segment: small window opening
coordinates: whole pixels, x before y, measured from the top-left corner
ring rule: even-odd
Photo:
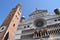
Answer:
[[[53,20],[56,21],[58,20]]]
[[[13,24],[13,28],[15,25],[16,24]]]
[[[26,26],[23,27],[26,28]]]
[[[16,14],[16,18],[19,19],[17,16]]]
[[[57,20],[60,21],[60,19]]]
[[[27,27],[29,28],[29,24]]]
[[[18,14],[19,15],[20,15],[19,11]]]
[[[17,15],[16,16],[17,18]]]

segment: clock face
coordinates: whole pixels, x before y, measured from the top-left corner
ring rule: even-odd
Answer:
[[[1,28],[0,26],[0,33],[4,31],[6,28],[6,26],[2,26]]]

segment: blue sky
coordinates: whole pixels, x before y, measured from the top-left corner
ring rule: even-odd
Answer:
[[[12,8],[13,8],[19,3],[23,4],[22,5],[22,15],[24,15],[27,19],[28,17],[28,15],[34,11],[36,7],[37,8],[42,9],[46,9],[50,12],[54,12],[52,11],[56,8],[59,8],[60,10],[60,0],[0,0],[0,26],[4,20]]]

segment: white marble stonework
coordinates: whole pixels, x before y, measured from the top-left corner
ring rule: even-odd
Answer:
[[[16,34],[14,40],[60,40],[60,15],[56,15],[55,13],[52,14],[50,13],[46,10],[42,10],[36,9],[35,11],[30,14],[28,19],[26,19],[22,26],[19,24],[17,29]]]

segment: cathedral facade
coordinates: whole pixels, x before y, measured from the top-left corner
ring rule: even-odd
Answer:
[[[46,10],[41,10],[37,9],[30,14],[28,19],[24,19],[26,18],[24,16],[22,17],[18,26],[14,40],[60,40],[60,13],[58,9],[56,9],[55,8],[54,13],[50,14],[52,13],[50,13]]]

